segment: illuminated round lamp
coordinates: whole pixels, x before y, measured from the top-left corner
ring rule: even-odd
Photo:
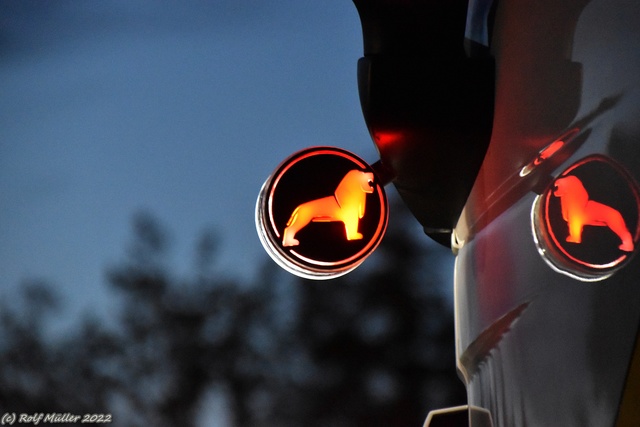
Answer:
[[[579,161],[561,173],[545,191],[536,198],[532,210],[532,225],[535,242],[542,257],[554,270],[583,281],[596,281],[606,279],[628,263],[637,250],[640,233],[640,197],[637,184],[624,168],[605,156],[593,155]]]
[[[261,243],[274,261],[286,270],[300,277],[312,279],[331,279],[350,272],[363,262],[379,244],[386,230],[388,219],[388,204],[382,183],[371,166],[350,152],[335,147],[312,147],[294,154],[281,163],[263,185],[256,204],[256,226]]]

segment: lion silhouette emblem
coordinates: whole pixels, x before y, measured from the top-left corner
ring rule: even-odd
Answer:
[[[295,238],[295,234],[311,222],[331,222],[338,221],[344,223],[347,240],[358,240],[364,237],[358,230],[359,221],[365,214],[366,194],[374,192],[374,173],[357,170],[350,170],[343,178],[332,195],[303,203],[294,209],[286,225],[283,235],[283,246],[287,247],[299,245],[299,241]]]
[[[572,175],[556,179],[553,195],[560,198],[562,217],[567,222],[569,233],[566,242],[581,244],[584,225],[595,226],[606,226],[618,236],[622,242],[618,249],[627,252],[633,251],[634,245],[632,237],[620,212],[609,206],[589,199],[589,195],[580,179]]]

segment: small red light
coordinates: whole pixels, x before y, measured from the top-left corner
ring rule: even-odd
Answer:
[[[373,136],[373,138],[377,146],[381,149],[388,146],[392,145],[398,141],[402,138],[402,132],[382,131],[376,131]]]

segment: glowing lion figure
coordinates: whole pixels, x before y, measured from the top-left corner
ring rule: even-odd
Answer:
[[[554,195],[560,198],[563,219],[568,223],[569,235],[565,241],[573,243],[581,243],[583,227],[587,225],[596,226],[607,226],[621,239],[622,243],[618,249],[627,252],[633,251],[634,245],[632,237],[621,214],[614,208],[589,199],[588,193],[579,178],[572,175],[556,179]]]
[[[327,222],[340,221],[344,223],[347,240],[358,240],[364,237],[358,230],[359,220],[365,215],[366,193],[373,193],[374,173],[357,170],[351,170],[344,177],[339,184],[333,195],[303,203],[294,209],[286,225],[283,235],[283,247],[299,245],[299,241],[295,238],[296,233],[311,222]]]

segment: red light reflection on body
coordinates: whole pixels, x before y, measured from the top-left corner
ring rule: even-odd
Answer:
[[[534,166],[538,166],[545,160],[551,157],[559,150],[565,145],[564,141],[560,140],[556,140],[541,151],[533,162]]]

